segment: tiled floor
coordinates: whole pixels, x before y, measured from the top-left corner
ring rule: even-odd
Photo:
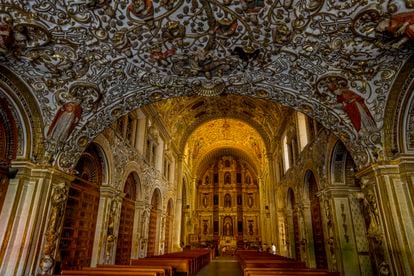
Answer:
[[[238,261],[235,257],[230,256],[226,256],[224,257],[217,257],[216,259],[212,260],[210,264],[200,270],[197,276],[239,276],[243,275],[243,274]]]

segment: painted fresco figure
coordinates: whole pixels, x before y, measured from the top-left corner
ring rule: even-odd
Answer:
[[[48,130],[47,137],[54,140],[58,142],[64,142],[68,137],[74,128],[81,118],[82,110],[81,106],[75,102],[68,102],[61,107],[57,112]]]
[[[367,106],[366,106],[364,98],[360,96],[353,91],[347,88],[339,88],[337,82],[330,82],[327,86],[330,91],[336,95],[336,101],[340,106],[347,114],[353,125],[358,133],[363,129],[368,131],[372,131],[376,129],[376,124]]]
[[[393,44],[393,48],[398,48],[402,46],[402,45],[410,40],[414,40],[414,12],[407,12],[394,15],[389,18],[384,19],[377,24],[376,30],[379,32],[387,32],[391,34],[395,37],[401,37],[399,41]]]

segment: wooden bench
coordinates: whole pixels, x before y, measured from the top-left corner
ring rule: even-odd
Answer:
[[[112,276],[116,275],[123,276],[159,276],[157,272],[134,271],[121,271],[123,270],[112,271],[100,270],[96,268],[95,269],[87,270],[62,270],[61,275],[83,276]]]
[[[260,276],[275,275],[298,276],[302,275],[307,276],[337,276],[340,274],[333,272],[329,272],[323,269],[314,269],[306,268],[305,263],[291,259],[281,256],[276,255],[272,255],[268,253],[247,251],[242,251],[238,253],[239,260],[245,276]]]
[[[172,266],[177,273],[184,273],[189,276],[195,276],[199,270],[210,262],[212,254],[211,250],[205,249],[199,249],[197,250],[190,250],[181,252],[169,253],[162,255],[157,256],[153,256],[142,259],[131,259],[131,265],[157,265],[155,266],[163,265]]]
[[[165,265],[159,266],[141,265],[137,266],[127,265],[98,265],[97,268],[104,270],[109,270],[113,271],[124,270],[129,271],[127,270],[142,269],[147,269],[145,270],[154,269],[162,269],[162,276],[173,276],[174,271],[172,266],[163,266]]]
[[[176,271],[174,272],[180,272],[185,273],[188,275],[195,275],[189,259],[178,258],[174,259],[171,258],[165,259],[145,258],[143,259],[132,259],[131,261],[131,265],[134,266],[146,265],[153,266],[162,266],[164,265],[174,267],[172,268]]]

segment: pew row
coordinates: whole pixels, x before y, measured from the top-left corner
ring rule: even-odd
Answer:
[[[153,256],[142,259],[131,259],[130,265],[147,265],[156,266],[165,265],[173,267],[176,273],[180,274],[184,274],[188,276],[195,276],[199,270],[206,265],[210,263],[212,256],[211,250],[203,249],[197,250],[191,250],[179,252],[169,253],[162,255],[157,256]]]
[[[281,256],[277,255],[272,255],[268,253],[243,250],[240,250],[237,255],[240,261],[244,276],[258,276],[277,275],[298,276],[302,275],[307,276],[336,276],[340,274],[332,272],[322,269],[314,269],[306,268],[305,263]]]

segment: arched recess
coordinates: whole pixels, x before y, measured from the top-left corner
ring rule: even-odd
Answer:
[[[309,170],[305,175],[305,193],[309,200],[310,206],[311,217],[312,225],[313,241],[315,257],[316,265],[317,268],[328,268],[326,252],[325,250],[324,237],[320,204],[319,199],[317,196],[318,186],[313,172]]]
[[[0,103],[8,105],[14,117],[16,123],[18,127],[17,132],[18,145],[16,158],[29,159],[40,161],[44,155],[44,136],[43,132],[44,128],[41,111],[33,94],[28,86],[17,76],[6,68],[0,65]]]
[[[293,190],[289,187],[287,195],[287,208],[288,216],[289,238],[289,256],[297,260],[301,260],[301,254],[299,224],[298,213],[296,207],[295,209],[296,204],[295,197]]]
[[[139,179],[137,173],[130,173],[128,176],[124,186],[124,196],[121,209],[120,221],[118,233],[118,237],[116,251],[116,255],[115,264],[130,264],[133,238],[133,231],[135,212],[135,204],[137,197],[137,191],[139,187]]]
[[[76,166],[77,173],[75,180],[71,183],[65,213],[61,237],[60,241],[61,269],[76,269],[82,267],[90,266],[92,254],[97,215],[99,204],[99,190],[103,179],[102,161],[100,157],[100,150],[97,145],[92,143],[81,156]],[[59,271],[59,264],[57,268]]]
[[[167,207],[167,210],[165,220],[165,234],[164,241],[165,239],[164,246],[164,253],[168,253],[170,251],[171,239],[173,216],[173,206],[172,199],[169,199]]]
[[[157,236],[158,238],[159,220],[159,213],[162,205],[161,198],[161,194],[159,189],[157,187],[153,193],[151,201],[151,206],[149,223],[148,236],[148,241],[147,256],[153,256],[157,254],[157,247],[158,243]]]
[[[17,125],[14,117],[10,109],[7,105],[5,100],[0,97],[0,212],[1,212],[3,204],[7,191],[10,175],[10,166],[11,160],[15,159],[17,154],[18,140],[18,134]]]

